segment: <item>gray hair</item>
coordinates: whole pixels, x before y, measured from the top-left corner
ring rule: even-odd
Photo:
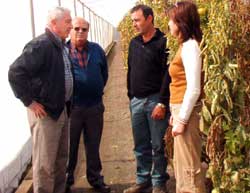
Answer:
[[[49,10],[47,18],[47,25],[50,25],[52,20],[56,19],[57,20],[61,19],[64,15],[64,14],[68,12],[69,14],[70,12],[70,10],[66,8],[62,7],[54,7],[56,8],[51,8],[53,9]]]

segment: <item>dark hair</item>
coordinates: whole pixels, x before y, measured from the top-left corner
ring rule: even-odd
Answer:
[[[168,15],[170,19],[172,19],[177,26],[180,31],[181,35],[181,37],[180,41],[183,42],[187,41],[188,39],[192,38],[196,39],[196,41],[200,42],[202,38],[202,32],[200,26],[200,18],[197,9],[197,7],[193,2],[189,1],[180,1],[175,4],[167,11],[167,15]]]
[[[150,14],[152,17],[152,23],[154,23],[154,16],[152,8],[146,5],[142,4],[139,4],[135,6],[131,9],[130,13],[134,13],[135,11],[142,10],[143,14],[145,19],[147,19]]]

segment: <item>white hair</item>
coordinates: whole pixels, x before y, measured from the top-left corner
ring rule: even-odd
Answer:
[[[56,19],[57,20],[61,19],[64,15],[64,14],[68,12],[69,14],[70,12],[70,10],[66,8],[62,7],[54,7],[56,8],[51,8],[53,9],[49,10],[47,18],[47,25],[50,25],[52,20]]]

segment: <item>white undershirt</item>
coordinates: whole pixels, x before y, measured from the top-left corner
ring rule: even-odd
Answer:
[[[181,120],[188,121],[192,111],[200,95],[201,91],[201,64],[200,49],[198,44],[196,40],[190,39],[189,40],[183,43],[183,45],[181,55],[182,60],[184,67],[186,77],[186,81],[187,85],[183,100],[179,114],[180,121]]]

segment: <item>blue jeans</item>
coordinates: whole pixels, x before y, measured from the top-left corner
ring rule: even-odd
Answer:
[[[134,144],[134,151],[137,163],[137,169],[136,173],[137,177],[136,179],[136,183],[139,184],[151,181],[153,186],[158,186],[165,185],[166,181],[169,177],[167,173],[166,174],[167,162],[166,158],[164,155],[164,136],[168,123],[169,114],[167,114],[163,120],[155,120],[151,118],[152,112],[158,101],[159,94],[155,94],[146,98],[140,99],[133,97],[130,102],[130,106],[132,127],[133,132]]]

